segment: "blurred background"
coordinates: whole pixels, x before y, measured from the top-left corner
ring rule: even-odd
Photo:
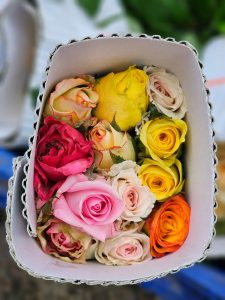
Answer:
[[[0,299],[9,300],[43,299],[50,297],[49,299],[115,299],[119,297],[126,299],[225,299],[225,0],[219,0],[86,0],[0,0],[0,156],[0,234],[1,238],[0,249]],[[8,253],[8,249],[5,239],[5,213],[7,182],[12,173],[12,158],[18,155],[23,155],[27,148],[27,140],[33,130],[34,110],[37,96],[45,67],[50,53],[58,43],[67,43],[70,39],[79,39],[89,36],[93,37],[101,33],[129,33],[137,33],[158,34],[164,37],[173,37],[177,40],[186,40],[193,44],[197,49],[204,66],[204,72],[208,80],[207,84],[211,93],[210,99],[213,105],[213,115],[215,123],[215,137],[218,144],[218,171],[219,175],[218,186],[218,221],[216,225],[217,233],[207,259],[202,263],[163,278],[135,286],[111,287],[74,286],[70,284],[60,284],[33,278],[18,268]]]

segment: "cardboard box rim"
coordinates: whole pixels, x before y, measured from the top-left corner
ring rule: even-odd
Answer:
[[[59,45],[50,56],[50,60],[46,69],[46,77],[42,84],[42,85],[38,99],[36,110],[36,117],[37,119],[34,124],[34,134],[29,140],[29,148],[26,154],[27,162],[24,167],[25,177],[23,180],[22,184],[25,191],[27,190],[27,180],[28,174],[29,164],[31,157],[31,153],[33,145],[35,138],[36,131],[40,120],[39,117],[40,112],[42,103],[41,103],[44,97],[44,91],[49,72],[54,54],[62,47],[76,43],[77,41],[73,40],[66,45]],[[181,268],[191,265],[196,261],[200,261],[204,259],[206,255],[206,251],[210,246],[211,241],[214,231],[212,228],[211,236],[208,242],[209,243],[205,245],[205,249],[202,254],[202,257],[196,257],[191,261],[187,264],[181,265],[177,268],[168,272],[163,272],[154,277],[140,278],[132,280],[128,280],[110,281],[112,280],[102,281],[88,280],[84,279],[72,281],[67,278],[61,279],[59,277],[55,278],[51,276],[47,276],[47,278],[59,281],[65,281],[77,283],[99,284],[120,284],[135,283],[150,280],[157,277],[160,277],[168,273],[177,271]],[[202,70],[202,65],[197,56],[197,52],[189,43],[184,41],[180,42],[176,42],[173,38],[169,38],[163,39],[159,36],[149,36],[142,34],[138,36],[134,36],[130,34],[124,36],[124,35],[113,34],[110,36],[99,35],[96,39],[92,39],[88,37],[81,41],[109,38],[109,39],[118,38],[137,38],[155,40],[165,41],[176,44],[185,46],[189,50],[191,50],[194,54],[199,65]],[[22,201],[24,205],[23,212],[23,216],[27,222],[27,229],[28,233],[31,237],[35,237],[35,232],[31,228],[29,223],[27,211],[26,192],[22,193]],[[214,178],[215,179],[217,175],[216,174],[215,167],[217,162],[215,153],[216,147],[214,140],[214,133],[211,127],[209,129],[211,136],[210,136],[212,148],[212,162]],[[209,92],[205,85],[205,95],[206,101],[205,105],[208,105],[208,110],[207,110],[209,126],[211,126],[213,121],[210,113],[211,106],[208,98]],[[213,204],[215,208],[215,199],[216,187],[215,182],[212,182],[213,188],[214,200]],[[46,279],[46,277],[41,275],[35,274],[30,270],[28,270],[29,273],[33,273],[34,276],[40,276]],[[215,223],[216,219],[215,212],[213,218],[212,223]],[[201,70],[201,75],[205,84],[205,78]],[[10,200],[8,200],[8,206],[10,206]],[[9,193],[9,197],[12,197],[12,194]]]

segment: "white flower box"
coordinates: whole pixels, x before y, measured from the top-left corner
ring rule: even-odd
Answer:
[[[51,56],[47,70],[47,77],[42,86],[36,109],[37,119],[34,125],[35,131],[34,135],[30,140],[30,148],[27,152],[26,157],[28,162],[25,166],[25,178],[23,182],[25,190],[22,196],[25,207],[23,213],[28,223],[28,234],[25,228],[25,222],[21,216],[21,208],[18,203],[21,196],[18,181],[21,175],[17,175],[9,193],[8,209],[12,208],[10,223],[8,230],[8,240],[14,257],[19,265],[33,275],[43,278],[76,283],[99,284],[121,284],[136,283],[153,279],[188,266],[203,259],[210,244],[213,235],[215,218],[214,213],[215,179],[215,148],[213,137],[212,123],[205,80],[201,70],[202,66],[198,59],[196,51],[188,42],[175,42],[172,38],[162,39],[158,36],[151,36],[142,35],[135,37],[129,35],[121,37],[115,34],[110,37],[100,36],[94,39],[87,38],[81,41],[71,41],[68,45],[58,46]],[[40,248],[32,236],[36,236],[36,214],[34,202],[33,177],[36,136],[40,121],[45,101],[56,83],[65,78],[80,74],[97,74],[105,72],[122,70],[132,64],[143,65],[154,65],[165,68],[177,76],[183,88],[187,103],[187,109],[186,120],[189,128],[186,145],[186,184],[185,188],[188,201],[191,207],[191,218],[189,234],[186,241],[179,250],[160,259],[154,259],[137,265],[113,267],[99,264],[95,262],[89,262],[83,265],[65,263],[45,254]]]

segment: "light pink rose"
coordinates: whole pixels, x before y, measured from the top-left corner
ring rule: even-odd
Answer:
[[[111,239],[107,239],[104,243],[100,242],[95,252],[95,256],[97,261],[103,264],[110,265],[131,265],[137,263],[142,262],[147,259],[151,258],[150,252],[149,250],[150,246],[149,242],[149,238],[146,234],[142,233],[132,232],[124,232],[119,235]]]
[[[52,204],[54,216],[68,224],[72,225],[89,234],[93,237],[103,242],[107,237],[111,237],[115,235],[115,230],[113,222],[120,216],[123,211],[124,207],[123,203],[109,184],[105,180],[101,178],[91,181],[84,175],[69,176],[59,189],[56,196]]]
[[[138,166],[135,162],[129,161],[125,161],[121,163],[113,165],[107,175],[110,176],[110,182],[113,188],[124,202],[125,208],[120,218],[124,220],[136,222],[140,222],[150,214],[154,206],[156,200],[155,197],[150,190],[146,186],[142,186],[141,182],[137,175]]]

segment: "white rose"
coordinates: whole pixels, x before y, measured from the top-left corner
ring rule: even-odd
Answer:
[[[175,119],[182,119],[186,112],[185,97],[182,89],[180,85],[179,81],[176,76],[168,72],[164,69],[159,68],[155,67],[146,67],[145,70],[149,76],[149,80],[147,90],[150,100],[157,108],[161,112],[166,115]]]
[[[137,263],[142,262],[147,259],[151,259],[150,250],[150,245],[149,238],[146,234],[142,233],[125,232],[113,238],[107,239],[104,243],[100,242],[98,247],[95,253],[95,257],[97,261],[103,264],[110,265],[131,265]]]
[[[136,170],[139,168],[136,168],[136,164],[133,164],[133,168],[127,168],[127,163],[126,165],[124,162],[116,166],[118,172],[115,176],[110,178],[110,182],[114,190],[118,193],[119,197],[124,201],[125,207],[123,212],[120,217],[120,219],[129,221],[138,222],[142,221],[142,219],[147,217],[153,209],[155,201],[156,201],[155,197],[148,187],[142,185],[140,180],[137,175]],[[108,174],[116,174],[114,166],[110,170]]]

